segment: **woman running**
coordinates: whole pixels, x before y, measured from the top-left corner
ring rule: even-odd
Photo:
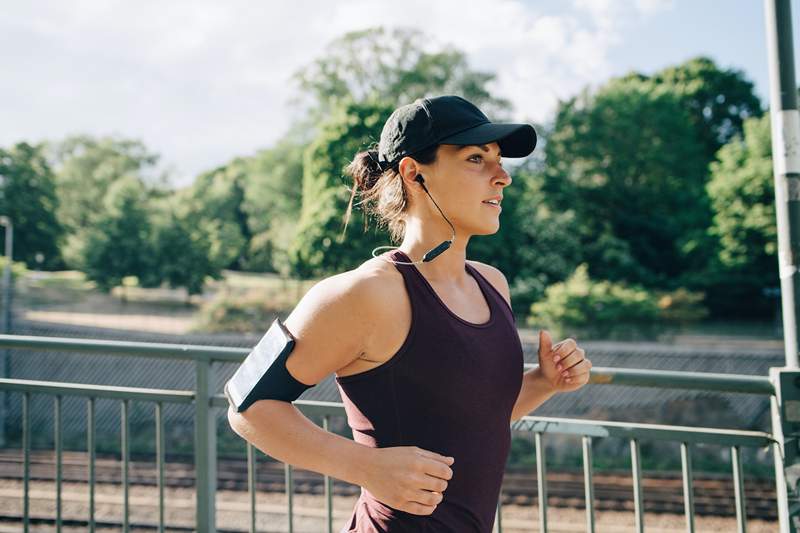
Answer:
[[[502,159],[528,156],[538,139],[531,124],[494,124],[475,106],[461,97],[448,95],[417,100],[394,111],[385,124],[377,148],[357,154],[346,170],[355,181],[346,217],[348,221],[355,196],[388,227],[397,248],[375,255],[355,269],[321,280],[303,297],[284,324],[296,341],[280,372],[273,371],[275,389],[290,381],[291,395],[258,400],[244,411],[229,409],[229,423],[238,434],[267,454],[283,462],[359,485],[363,490],[342,532],[383,533],[416,532],[491,533],[511,437],[510,423],[534,410],[554,394],[578,389],[588,382],[591,363],[572,338],[553,345],[548,331],[539,331],[539,367],[523,373],[523,354],[504,274],[490,265],[466,259],[467,244],[471,236],[498,232],[503,191],[513,181],[502,165]],[[323,430],[302,415],[290,401],[334,372],[354,441]]]

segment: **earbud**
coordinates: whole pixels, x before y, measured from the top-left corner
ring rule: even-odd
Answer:
[[[422,262],[428,262],[432,260],[450,247],[455,238],[455,229],[452,224],[435,201],[424,184],[424,179],[421,174],[417,174],[414,179],[416,181],[421,184],[422,188],[430,198],[444,219],[450,226],[453,233],[452,237],[449,241],[444,241],[434,248],[428,251],[423,257]]]

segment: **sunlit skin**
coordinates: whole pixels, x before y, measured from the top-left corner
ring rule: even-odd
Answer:
[[[404,157],[399,163],[398,168],[409,195],[404,238],[400,247],[412,260],[418,260],[429,250],[451,237],[452,231],[420,184],[413,180],[417,174],[422,174],[428,191],[455,228],[456,235],[451,247],[431,262],[416,265],[428,280],[452,284],[455,288],[466,287],[470,280],[465,272],[466,248],[471,236],[495,234],[499,229],[501,209],[484,203],[487,199],[504,194],[504,189],[512,184],[512,178],[503,166],[501,150],[497,141],[489,144],[476,146],[440,145],[435,162],[429,165],[421,164],[410,157]],[[527,373],[514,414],[527,413],[546,400],[540,395],[577,390],[588,382],[592,365],[574,339],[570,338],[554,344],[547,330],[541,330],[539,337],[539,368]],[[500,288],[509,299],[507,284]]]

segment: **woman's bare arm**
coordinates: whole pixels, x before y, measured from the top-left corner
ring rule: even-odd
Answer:
[[[323,430],[310,421],[290,403],[276,400],[259,400],[240,414],[229,408],[228,417],[232,429],[263,452],[281,461],[365,487],[383,502],[393,507],[417,514],[430,514],[439,502],[452,474],[452,459],[433,452],[413,447],[371,448]],[[350,363],[363,352],[371,336],[380,332],[381,280],[374,276],[353,271],[328,278],[315,285],[304,297],[284,323],[297,341],[286,363],[288,371],[298,380],[307,384],[316,384],[330,374]]]

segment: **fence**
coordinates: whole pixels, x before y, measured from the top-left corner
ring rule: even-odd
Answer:
[[[86,401],[89,496],[88,524],[90,532],[95,530],[95,425],[96,401],[103,398],[118,401],[120,408],[120,436],[122,463],[123,531],[129,530],[129,461],[130,439],[129,415],[132,402],[144,402],[153,405],[155,437],[158,504],[158,531],[164,531],[164,405],[187,404],[194,409],[195,529],[206,533],[216,531],[215,496],[217,483],[216,422],[219,411],[228,407],[225,397],[214,393],[212,362],[234,363],[241,361],[249,349],[169,344],[0,335],[0,348],[13,349],[73,351],[123,357],[149,357],[193,362],[195,372],[194,390],[172,390],[78,384],[16,379],[0,379],[0,391],[22,394],[23,525],[26,532],[30,525],[29,505],[32,395],[45,395],[53,398],[53,425],[56,468],[56,526],[59,531],[62,524],[62,459],[63,397],[82,397]],[[738,531],[747,531],[741,456],[742,448],[771,447],[775,464],[779,514],[782,531],[790,531],[789,498],[795,498],[794,486],[787,488],[785,472],[794,472],[797,443],[795,435],[800,427],[800,373],[773,367],[769,376],[756,376],[593,367],[591,380],[593,384],[722,391],[770,396],[772,404],[773,434],[763,432],[526,416],[513,424],[512,429],[532,432],[535,441],[540,531],[547,531],[547,498],[546,465],[543,440],[547,434],[576,435],[582,439],[587,531],[595,531],[592,453],[592,439],[611,436],[629,439],[634,490],[635,529],[644,531],[640,442],[652,440],[680,443],[685,513],[687,531],[694,531],[691,447],[700,443],[730,446]],[[324,429],[329,429],[331,417],[344,415],[342,404],[332,402],[299,401],[294,404],[307,416],[322,417]],[[247,445],[250,530],[256,531],[255,450]],[[292,467],[285,465],[288,530],[293,531]],[[324,479],[327,514],[327,531],[333,532],[332,479]],[[502,532],[502,515],[499,501],[495,530]]]

